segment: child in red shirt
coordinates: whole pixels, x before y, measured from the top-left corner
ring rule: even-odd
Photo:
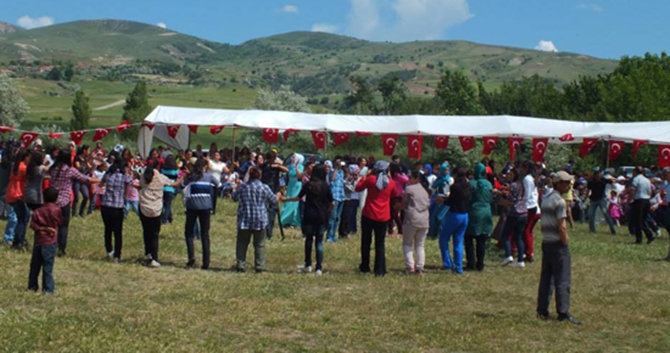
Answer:
[[[43,270],[43,274],[42,289],[43,293],[53,293],[55,288],[55,284],[52,273],[56,254],[58,249],[57,238],[57,231],[58,227],[62,221],[62,216],[60,208],[55,203],[58,198],[58,190],[52,187],[50,187],[43,192],[44,204],[33,212],[30,228],[35,231],[35,238],[29,273],[28,290],[35,291],[39,290],[38,281],[40,270]]]

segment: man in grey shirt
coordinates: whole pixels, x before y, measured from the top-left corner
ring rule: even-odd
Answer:
[[[647,224],[646,220],[650,211],[650,198],[652,194],[652,186],[650,180],[644,176],[644,168],[638,165],[633,172],[633,178],[628,191],[634,201],[632,205],[632,217],[631,221],[635,232],[636,240],[636,244],[642,244],[642,232],[644,232],[647,238],[647,244],[651,244],[655,239],[653,233]]]
[[[568,244],[569,240],[566,223],[567,216],[566,205],[562,195],[570,189],[573,177],[564,171],[560,171],[553,177],[554,191],[544,197],[541,206],[541,225],[543,237],[542,249],[543,253],[541,275],[538,294],[537,313],[538,317],[545,320],[549,318],[549,306],[552,295],[552,289],[556,290],[556,306],[559,321],[579,325],[582,324],[569,313],[570,299],[571,269],[571,257]]]

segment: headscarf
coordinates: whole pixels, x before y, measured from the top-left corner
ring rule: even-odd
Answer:
[[[333,166],[332,161],[328,160],[327,159],[324,163],[324,165],[330,168],[332,172]]]
[[[299,166],[297,165],[302,165],[304,162],[305,158],[303,155],[299,154],[294,154],[294,165]]]
[[[433,169],[431,164],[429,163],[428,163],[424,165],[424,169],[425,175],[432,175],[433,173]]]
[[[432,189],[437,190],[438,190],[443,187],[448,183],[451,178],[450,174],[447,170],[449,169],[449,164],[444,162],[441,166],[439,173],[436,179],[433,183],[431,187]]]
[[[376,185],[379,190],[384,190],[389,184],[389,177],[388,175],[389,163],[385,161],[379,161],[375,162],[373,169],[373,173],[377,176],[377,180]]]

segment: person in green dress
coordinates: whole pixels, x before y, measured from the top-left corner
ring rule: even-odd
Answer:
[[[304,170],[303,161],[304,163],[304,156],[295,153],[292,157],[288,166],[288,183],[286,187],[286,198],[292,198],[298,196],[302,188],[302,181]],[[299,209],[299,204],[296,202],[291,202],[283,205],[281,216],[281,221],[283,226],[301,227],[301,215]]]
[[[493,191],[493,186],[486,178],[486,167],[481,163],[477,163],[475,168],[474,179],[470,181],[471,195],[471,204],[469,212],[469,222],[465,238],[465,242],[467,265],[467,270],[475,270],[482,271],[484,268],[484,261],[487,243],[493,228],[493,223],[491,206]]]

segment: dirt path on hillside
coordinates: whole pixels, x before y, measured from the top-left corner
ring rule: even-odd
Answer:
[[[123,105],[125,102],[125,100],[120,100],[113,103],[93,109],[95,111],[99,111],[109,109],[118,106]]]

